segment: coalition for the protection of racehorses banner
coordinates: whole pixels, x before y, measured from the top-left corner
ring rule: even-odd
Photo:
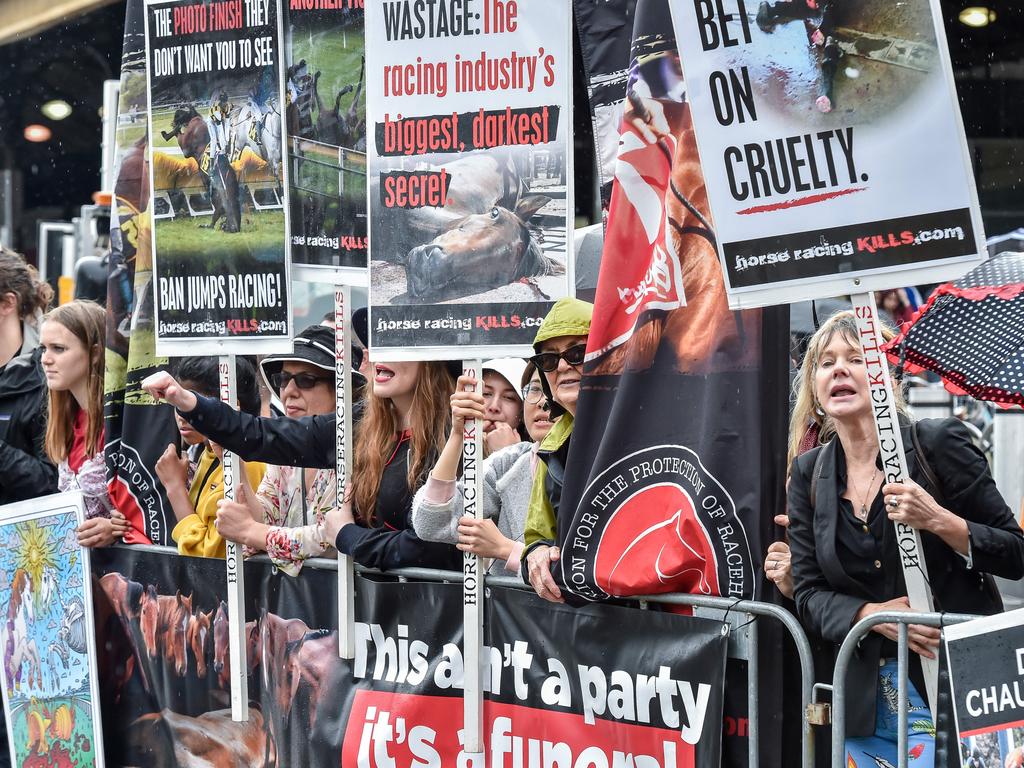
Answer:
[[[284,64],[282,57],[280,0],[218,0],[214,2],[150,2],[146,4],[146,59],[150,105],[149,118],[154,267],[155,334],[158,352],[182,354],[273,351],[289,344],[290,326],[287,220],[287,164],[283,163],[282,117]]]
[[[290,219],[291,257],[296,277],[319,281],[335,275],[343,283],[365,285],[367,257],[366,169],[366,113],[363,0],[342,0],[338,2],[315,2],[311,0],[293,0],[287,4],[285,19],[286,85],[285,123],[287,132],[291,214]]]
[[[462,589],[456,584],[356,580],[356,656],[351,662],[338,659],[334,611],[335,572],[306,566],[298,578],[283,576],[266,563],[247,565],[246,649],[250,675],[250,709],[247,723],[232,723],[228,703],[227,617],[219,562],[131,547],[94,553],[97,630],[109,651],[100,658],[105,730],[112,764],[164,766],[201,758],[208,764],[406,768],[417,766],[604,766],[633,765],[706,768],[719,765],[726,639],[721,622],[600,605],[581,609],[543,605],[532,594],[494,589],[488,603],[485,667],[485,762],[462,753]]]
[[[758,3],[739,0],[672,3],[674,25],[683,69],[731,306],[749,307],[954,279],[985,253],[985,241],[971,164],[954,86],[939,0],[911,0],[899,4],[788,0]]]
[[[761,597],[763,553],[775,534],[771,517],[784,510],[784,447],[787,433],[788,322],[786,309],[730,311],[715,247],[715,237],[672,30],[669,0],[638,0],[634,22],[632,53],[617,61],[614,48],[591,46],[591,37],[580,39],[595,72],[629,71],[617,81],[619,94],[606,90],[601,103],[621,112],[619,147],[580,403],[575,422],[558,519],[561,555],[555,576],[580,600],[600,600],[619,595],[680,592],[741,598]],[[726,756],[727,765],[747,764],[746,733],[738,733],[736,745]],[[773,729],[761,727],[759,751],[766,766],[779,756],[764,743]],[[730,714],[740,719],[745,698],[741,687]],[[767,629],[761,630],[762,647],[771,648]],[[761,708],[762,726],[772,712]],[[762,667],[762,676],[778,671]]]
[[[979,755],[989,765],[1016,768],[1024,762],[1024,670],[1024,610],[1017,610],[947,627],[944,631],[945,651],[947,655],[954,714],[960,742],[961,765],[965,768],[976,768],[984,763],[978,761]]]
[[[572,282],[569,238],[573,219],[571,116],[572,52],[571,42],[572,12],[569,0],[424,4],[407,0],[374,0],[366,4],[369,204],[370,218],[370,338],[377,360],[448,357],[457,347],[459,357],[523,353],[552,302],[571,293]]]
[[[141,390],[140,382],[168,361],[155,355],[151,221],[152,216],[147,149],[148,96],[146,87],[143,0],[130,0],[126,5],[125,26],[115,141],[116,145],[107,296],[106,349],[104,375],[104,423],[106,465],[111,495],[117,507],[132,524],[133,534],[128,541],[169,544],[175,518],[153,468],[168,444],[180,440],[171,408],[157,404]]]

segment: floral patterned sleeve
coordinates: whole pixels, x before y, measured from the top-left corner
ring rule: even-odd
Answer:
[[[329,470],[321,470],[316,475],[310,494],[310,506],[314,522],[303,526],[289,526],[273,525],[269,528],[266,539],[267,553],[277,568],[288,575],[295,576],[301,571],[303,561],[311,557],[327,556],[335,551],[324,532],[326,513],[333,507],[336,494],[334,472]]]
[[[262,511],[263,522],[269,525],[278,525],[284,523],[287,513],[287,504],[283,502],[283,490],[288,478],[288,471],[292,468],[273,465],[267,465],[266,471],[263,476],[256,491],[256,500]],[[244,545],[243,550],[244,557],[261,554],[261,550]]]

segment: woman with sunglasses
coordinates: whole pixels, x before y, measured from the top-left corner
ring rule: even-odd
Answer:
[[[534,342],[535,355],[530,359],[543,374],[540,382],[550,406],[552,417],[559,419],[543,440],[538,450],[539,463],[534,477],[526,523],[523,578],[542,598],[554,602],[564,602],[552,576],[551,566],[559,560],[560,551],[557,545],[557,518],[564,474],[581,382],[583,365],[594,305],[572,298],[564,298],[555,303],[538,330]]]
[[[325,517],[327,540],[364,566],[385,569],[416,566],[451,570],[461,568],[461,554],[452,546],[420,540],[413,530],[411,520],[412,498],[446,441],[450,413],[448,400],[455,386],[456,366],[434,362],[399,362],[372,365],[373,376],[355,434],[353,475],[349,486],[352,496]],[[314,415],[296,419],[255,418],[239,413],[210,398],[200,397],[185,389],[164,371],[149,376],[142,384],[146,392],[175,406],[196,428],[245,459],[258,459],[266,463],[331,469],[335,466],[335,415]]]
[[[221,502],[217,515],[217,528],[225,538],[244,545],[246,554],[265,551],[278,569],[291,576],[296,576],[307,558],[334,555],[333,542],[326,537],[324,521],[326,513],[335,506],[337,485],[334,469],[270,465],[257,491],[246,485],[240,498],[233,502]],[[265,383],[280,397],[286,419],[298,419],[309,416],[327,416],[335,413],[335,379],[334,330],[324,325],[314,325],[294,337],[292,353],[265,356],[260,367]]]
[[[495,560],[490,567],[491,574],[519,573],[526,514],[533,482],[539,445],[552,426],[538,372],[533,362],[521,367],[522,396],[524,421],[532,442],[517,442],[494,452],[484,462],[483,519],[463,516],[462,486],[456,479],[463,446],[463,426],[466,419],[488,419],[490,398],[475,392],[476,380],[462,375],[451,398],[452,428],[448,440],[424,487],[417,492],[413,502],[413,525],[418,535],[425,540],[456,544],[459,550]],[[510,373],[513,365],[502,365]],[[489,371],[485,363],[485,381]]]

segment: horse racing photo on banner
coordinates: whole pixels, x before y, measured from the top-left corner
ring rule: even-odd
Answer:
[[[170,352],[169,343],[194,354],[192,342],[227,338],[283,340],[289,336],[287,241],[287,167],[283,162],[282,71],[278,4],[271,0],[216,3],[150,2],[146,9],[146,41],[150,111],[149,119],[150,169],[153,209],[155,325],[159,351]]]
[[[4,651],[3,698],[12,766],[104,766],[89,559],[77,543],[76,529],[84,520],[84,507],[80,492],[53,495],[0,507],[0,610],[7,614],[0,636]]]
[[[365,65],[362,3],[350,2],[327,8],[318,6],[306,11],[300,3],[292,4],[286,14],[286,97],[285,120],[290,168],[291,256],[296,269],[315,277],[326,271],[343,271],[350,279],[345,282],[362,283],[365,279],[367,236],[366,189],[366,112]]]

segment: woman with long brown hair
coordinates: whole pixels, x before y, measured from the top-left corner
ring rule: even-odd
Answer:
[[[371,381],[363,400],[363,413],[356,429],[353,476],[349,488],[351,500],[326,516],[325,536],[340,550],[365,566],[386,569],[412,566],[451,569],[461,568],[461,554],[451,545],[421,541],[416,535],[411,522],[412,497],[423,482],[445,442],[450,421],[449,399],[455,384],[454,365],[436,362],[374,363]],[[181,387],[169,373],[161,372],[148,377],[142,386],[148,393],[175,406],[198,431],[247,460],[294,466],[333,468],[335,460],[335,420],[333,415],[286,419],[256,418],[241,414],[212,399],[202,397]]]
[[[48,414],[45,447],[50,460],[58,465],[58,487],[60,491],[81,490],[84,494],[87,520],[78,530],[79,543],[86,547],[107,546],[130,532],[130,526],[124,516],[116,510],[108,494],[103,446],[103,387],[105,312],[98,304],[86,301],[74,301],[58,307],[45,316],[40,336],[42,351],[41,361],[49,390]]]
[[[57,485],[57,470],[46,454],[44,444],[46,425],[45,405],[47,390],[40,362],[39,331],[42,316],[52,299],[52,290],[25,261],[21,255],[0,246],[0,505],[55,492]]]

